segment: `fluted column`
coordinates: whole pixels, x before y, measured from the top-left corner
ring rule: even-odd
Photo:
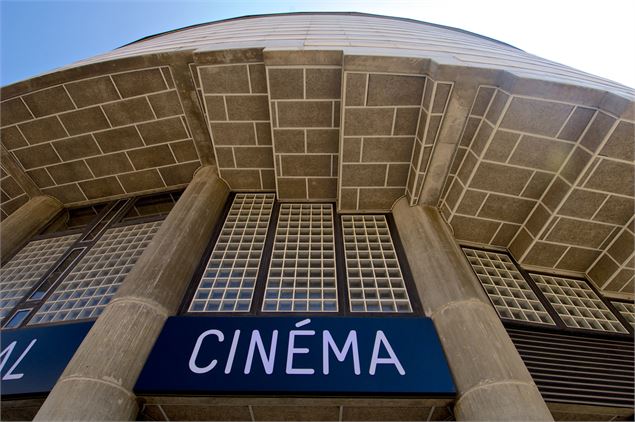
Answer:
[[[0,261],[4,263],[9,258],[33,236],[37,234],[59,214],[63,210],[63,206],[61,202],[50,196],[40,195],[32,198],[21,207],[6,218],[0,225]]]
[[[220,218],[228,193],[228,187],[218,178],[216,168],[212,166],[205,166],[198,170],[194,177],[131,272],[127,276],[117,294],[98,319],[78,349],[34,420],[134,420],[138,411],[136,399],[132,389],[159,334],[167,317],[176,313],[192,276],[209,241],[214,227]]]
[[[427,315],[431,317],[440,339],[458,390],[455,412],[457,420],[543,421],[553,419],[535,384],[496,313],[488,301],[467,261],[462,255],[449,230],[436,208],[419,206],[410,207],[405,199],[400,199],[393,209],[394,218],[421,301]]]

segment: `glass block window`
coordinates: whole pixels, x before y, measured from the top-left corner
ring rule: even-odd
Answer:
[[[627,331],[603,302],[585,281],[562,277],[530,273],[533,280],[561,318],[567,327],[598,330],[608,332],[627,333]]]
[[[624,318],[635,328],[635,303],[629,303],[613,301],[611,302]]]
[[[296,311],[313,312],[334,312],[338,311],[337,300],[333,208],[331,204],[307,203],[303,204],[282,204],[280,208],[262,310],[266,312],[292,312]]]
[[[249,311],[254,291],[269,224],[271,217],[275,198],[274,194],[236,194],[218,239],[199,283],[189,308],[189,312],[224,312]]]
[[[468,248],[462,248],[469,262],[500,317],[508,319],[555,325],[554,321],[527,282],[511,260],[506,254],[489,251],[485,251]]]
[[[352,312],[413,312],[387,222],[386,217],[382,215],[346,215],[342,217],[342,226],[350,307]]]
[[[28,325],[79,319],[96,318],[109,302],[123,280],[133,267],[158,230],[163,221],[147,223],[111,228],[106,231],[90,250],[77,264],[32,318]]]
[[[0,269],[0,318],[4,317],[35,285],[40,279],[73,243],[79,238],[79,234],[69,235],[31,241],[18,253]]]

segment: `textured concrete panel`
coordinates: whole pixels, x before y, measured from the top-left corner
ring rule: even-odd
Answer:
[[[501,123],[501,127],[514,130],[549,136],[555,136],[563,125],[572,110],[571,106],[559,103],[544,101],[533,100],[522,98],[514,98],[505,114]]]
[[[80,108],[101,103],[108,102],[120,99],[119,95],[109,76],[100,77],[82,80],[65,84],[66,89],[72,98],[75,104]]]
[[[149,145],[174,141],[188,138],[188,135],[183,125],[182,120],[178,117],[155,121],[148,123],[142,124],[138,126],[138,130],[142,137],[146,145]]]
[[[0,130],[0,139],[3,145],[9,150],[11,150],[22,147],[27,146],[28,144],[25,138],[20,131],[17,126],[11,126]]]
[[[23,101],[19,98],[12,99],[1,102],[0,104],[0,125],[5,126],[28,120],[33,117]]]
[[[374,136],[391,135],[393,123],[394,109],[390,108],[365,108],[361,109],[354,108],[346,110],[346,116],[344,124],[344,136]]]
[[[277,104],[278,114],[278,123],[280,127],[332,127],[333,123],[333,107],[331,102],[323,101],[290,101],[288,102],[280,102]]]
[[[367,105],[372,106],[399,105],[420,105],[424,86],[425,78],[418,76],[386,75],[381,74],[370,74],[368,84]]]
[[[119,92],[125,98],[163,90],[168,88],[166,84],[162,73],[158,68],[121,73],[113,75],[112,78],[116,85]]]
[[[99,177],[126,172],[134,170],[134,169],[128,157],[125,153],[116,153],[112,154],[107,154],[87,159],[86,161],[97,178]]]
[[[101,151],[92,135],[79,135],[81,136],[72,137],[60,140],[52,143],[54,148],[63,160],[69,160],[98,155],[102,152]]]
[[[154,118],[152,110],[148,101],[144,96],[102,105],[103,109],[112,125],[117,126],[126,125],[151,120]],[[96,130],[100,128],[90,129],[91,130]],[[90,130],[84,130],[85,132]]]
[[[601,160],[592,175],[584,185],[584,187],[615,193],[632,197],[635,187],[635,165],[632,163],[617,162],[609,160]]]
[[[57,86],[43,90],[37,91],[23,97],[26,104],[35,117],[41,117],[52,114],[60,113],[66,111],[76,109],[72,101],[63,86]]]
[[[118,128],[95,133],[94,136],[100,148],[105,153],[109,153],[134,148],[143,147],[144,144],[137,130],[134,126],[130,126],[126,127]]]
[[[30,145],[46,142],[53,139],[65,137],[67,133],[56,116],[39,119],[24,123],[18,126],[21,132],[29,143]],[[106,122],[105,126],[103,123],[97,126],[101,129],[108,126]]]

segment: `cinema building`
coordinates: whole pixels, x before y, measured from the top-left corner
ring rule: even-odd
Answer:
[[[350,13],[297,13],[239,18],[203,24],[144,38],[108,53],[1,88],[2,193],[0,315],[2,319],[2,419],[39,420],[633,420],[635,90],[526,53],[508,44],[457,29],[405,19]]]

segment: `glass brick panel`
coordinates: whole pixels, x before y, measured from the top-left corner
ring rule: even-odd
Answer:
[[[635,328],[635,303],[629,303],[613,301],[611,302],[624,318]]]
[[[337,302],[333,209],[332,204],[305,203],[307,204],[281,204],[263,305],[263,311],[276,312],[334,312],[338,311]]]
[[[220,234],[195,293],[189,308],[189,312],[234,312],[249,311],[254,291],[269,224],[271,217],[275,198],[275,194],[237,194],[233,202]]]
[[[569,278],[531,273],[532,278],[564,322],[568,327],[597,330],[611,332],[626,333],[627,331],[607,307],[585,281]]]
[[[413,312],[385,215],[346,215],[341,217],[342,221],[349,298],[351,311],[356,312]]]
[[[31,241],[0,269],[0,318],[4,317],[35,285],[40,279],[72,244],[79,238],[78,234],[63,236]]]
[[[162,220],[155,222],[117,227],[106,230],[102,236],[93,246],[88,253],[84,256],[45,302],[30,321],[28,325],[79,319],[96,318],[110,301],[125,277],[131,270],[162,224]]]
[[[469,262],[500,317],[508,319],[555,325],[554,321],[527,282],[511,260],[506,254],[467,248],[462,248]]]

